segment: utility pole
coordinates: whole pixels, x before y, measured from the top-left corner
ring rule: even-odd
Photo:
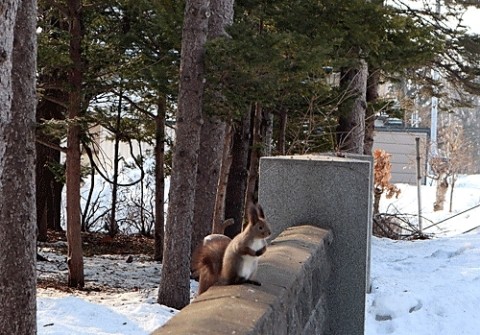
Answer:
[[[431,100],[431,127],[430,132],[431,150],[430,150],[432,158],[438,156],[437,139],[437,132],[438,124],[437,126],[438,116],[438,106],[439,100],[436,95],[436,90],[434,86],[434,93]],[[432,77],[433,81],[437,81],[439,78],[439,74],[437,70],[433,68],[432,73]],[[436,11],[437,15],[441,15],[441,7],[440,0],[436,0]]]
[[[420,139],[421,138],[417,137],[415,138],[416,144],[416,179],[417,193],[418,215],[418,225],[419,233],[422,234],[422,219],[421,190],[421,170],[420,166],[421,162],[420,149]]]

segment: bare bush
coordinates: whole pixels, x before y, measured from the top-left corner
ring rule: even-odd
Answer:
[[[379,205],[382,194],[386,194],[387,199],[394,197],[392,196],[398,197],[401,191],[398,187],[390,183],[391,175],[391,168],[390,157],[392,156],[385,151],[377,148],[374,152],[374,215],[379,213]]]

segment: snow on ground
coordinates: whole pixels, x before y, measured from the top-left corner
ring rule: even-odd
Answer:
[[[163,306],[156,304],[154,297],[149,297],[150,294],[132,293],[117,294],[115,298],[101,301],[91,297],[76,294],[60,297],[46,297],[40,292],[40,296],[37,300],[37,306],[38,310],[37,317],[38,334],[64,335],[85,334],[121,334],[130,335],[147,334],[168,320],[174,313]]]
[[[405,335],[409,334],[435,335],[439,334],[454,335],[460,334],[469,335],[479,334],[480,320],[477,315],[480,304],[480,229],[476,229],[480,224],[480,207],[473,208],[480,204],[480,176],[463,176],[454,187],[452,213],[448,212],[449,205],[448,200],[445,204],[445,211],[433,212],[433,205],[435,198],[435,186],[423,186],[421,190],[422,210],[424,232],[433,238],[426,240],[402,241],[374,238],[372,244],[372,264],[371,273],[372,293],[367,296],[366,335],[392,334]],[[382,198],[381,211],[415,214],[418,208],[416,187],[405,185],[398,185],[402,190],[399,199],[387,200]]]
[[[447,210],[436,213],[432,211],[435,193],[435,186],[423,186],[421,191],[422,203],[423,226],[432,239],[411,241],[396,241],[374,237],[372,243],[372,266],[371,273],[372,293],[366,296],[366,335],[392,334],[399,335],[423,334],[474,335],[479,333],[480,319],[477,315],[480,304],[480,229],[475,229],[480,223],[480,207],[465,212],[480,203],[480,176],[465,176],[458,181],[455,189],[452,213]],[[111,290],[69,293],[51,289],[38,289],[38,335],[54,334],[58,335],[121,334],[143,335],[152,331],[165,322],[178,311],[156,304],[157,287],[162,265],[151,261],[146,257],[136,256],[128,264],[123,256],[105,255],[101,257],[85,258],[85,273],[88,285],[109,286]],[[382,199],[381,208],[382,212],[417,214],[417,191],[415,187],[401,184],[402,193],[398,199]],[[38,276],[50,277],[54,269],[65,281],[66,269],[64,257],[48,253],[51,263],[38,262]],[[194,283],[192,294],[197,289]],[[443,220],[440,224],[428,227]]]
[[[178,311],[156,303],[161,267],[160,263],[151,261],[149,256],[135,255],[129,257],[121,255],[103,255],[92,257],[84,257],[84,269],[87,291],[78,291],[66,292],[51,288],[37,288],[37,320],[38,334],[61,335],[117,334],[134,335],[148,334],[163,324]],[[47,256],[49,262],[37,262],[38,277],[46,283],[50,279],[66,283],[67,279],[67,270],[66,259],[64,255],[55,254],[53,248],[41,247],[40,251],[42,255]],[[192,280],[191,291],[192,296],[199,286]],[[66,242],[56,242],[61,246]]]
[[[409,242],[405,241],[394,242],[383,239],[375,239],[373,244],[372,281],[372,293],[367,296],[367,334],[446,334],[450,335],[463,334],[479,334],[480,318],[477,317],[480,303],[480,234],[474,233],[467,235]]]

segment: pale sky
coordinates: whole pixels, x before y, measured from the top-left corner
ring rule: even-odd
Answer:
[[[471,28],[470,32],[475,33],[480,35],[480,9],[470,6],[467,10],[463,16],[463,24],[466,26]],[[411,8],[416,9],[422,8],[425,2],[433,9],[436,9],[437,0],[422,0],[424,1],[414,0],[411,1],[407,0],[402,0],[403,3],[407,3]],[[386,3],[395,6],[395,0],[387,0]]]
[[[473,33],[480,34],[480,9],[476,8],[470,7],[463,17],[465,25],[471,27],[471,30]]]

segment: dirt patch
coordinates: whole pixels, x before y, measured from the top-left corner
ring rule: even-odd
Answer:
[[[87,233],[82,233],[82,244],[84,256],[89,257],[96,255],[112,254],[123,255],[137,254],[150,255],[153,257],[154,251],[154,240],[155,239],[139,235],[123,235],[119,234],[112,238],[109,235],[101,233]],[[60,253],[67,255],[67,245],[66,232],[49,231],[47,242],[39,242],[38,245],[40,248],[45,247],[53,248]]]
[[[113,238],[105,234],[99,233],[82,233],[82,242],[84,261],[85,286],[81,291],[90,292],[115,292],[134,291],[139,289],[155,287],[159,282],[161,263],[153,261],[154,249],[154,239],[138,235],[118,235]],[[37,288],[52,289],[71,293],[79,290],[67,286],[68,277],[67,256],[67,242],[65,232],[49,232],[47,242],[39,242],[37,250]]]

